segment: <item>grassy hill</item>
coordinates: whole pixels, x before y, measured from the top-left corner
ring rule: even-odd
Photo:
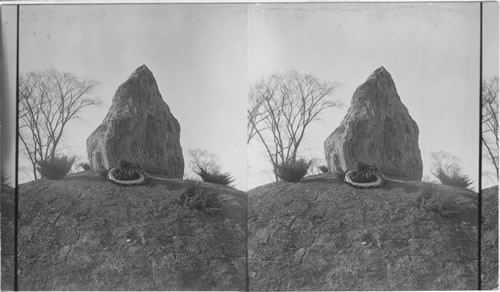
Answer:
[[[386,182],[382,188],[360,189],[352,187],[329,175],[320,175],[307,178],[298,183],[277,182],[256,188],[248,192],[248,245],[250,290],[444,290],[477,289],[477,255],[478,213],[476,193],[452,187],[414,182]]]
[[[7,185],[2,185],[0,197],[1,197],[0,211],[1,215],[1,290],[13,290],[14,286],[14,258],[15,254],[14,247],[14,227],[15,190]]]
[[[482,238],[481,243],[481,273],[482,289],[492,290],[494,289],[498,289],[498,186],[496,186],[482,190],[482,211],[481,234]]]
[[[246,197],[243,192],[227,187],[200,182],[196,189],[207,193],[211,212],[206,212],[181,205],[180,195],[185,192],[189,183],[181,180],[158,181],[154,180],[145,185],[124,187],[111,183],[92,171],[66,177],[59,181],[42,179],[19,186],[19,263],[18,267],[19,285],[20,290],[241,290],[246,288]]]

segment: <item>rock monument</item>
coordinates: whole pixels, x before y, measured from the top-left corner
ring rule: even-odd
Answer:
[[[398,94],[392,77],[384,67],[380,67],[373,72],[366,81],[355,90],[347,113],[340,125],[324,142],[326,160],[331,171],[345,171],[356,167],[357,162],[367,163],[378,166],[386,176],[393,176],[399,179],[417,181],[421,180],[423,166],[418,141],[419,128],[402,102]]]
[[[120,85],[115,94],[109,111],[102,123],[87,139],[87,153],[92,170],[103,170],[117,166],[120,160],[128,161],[142,166],[146,171],[160,174],[170,178],[183,178],[184,164],[180,142],[180,125],[171,112],[168,105],[163,100],[152,72],[144,64],[136,69],[124,83]]]

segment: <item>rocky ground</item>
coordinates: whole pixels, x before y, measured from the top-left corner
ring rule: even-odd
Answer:
[[[387,182],[383,188],[364,190],[351,187],[327,175],[308,178],[297,184],[281,182],[260,187],[249,191],[248,222],[249,289],[255,290],[372,290],[477,289],[477,215],[476,194],[445,186],[436,186],[428,196],[423,194],[424,183]],[[177,199],[186,185],[181,180],[152,181],[146,186],[121,187],[106,181],[97,174],[86,172],[57,181],[42,180],[20,186],[19,251],[19,288],[26,290],[194,290],[244,290],[247,279],[245,256],[247,250],[245,233],[246,201],[244,193],[228,188],[202,183],[202,188],[216,195],[216,205],[221,209],[209,214],[180,206]],[[498,187],[483,190],[481,281],[483,289],[495,289],[498,285]],[[1,195],[2,239],[2,290],[13,290],[13,267],[14,189],[3,186]]]
[[[248,240],[249,280],[250,290],[264,291],[277,290],[444,290],[477,289],[478,261],[477,231],[478,223],[477,193],[435,184],[428,193],[421,192],[425,187],[424,183],[387,182],[382,188],[366,189],[356,189],[326,174],[308,178],[298,183],[277,182],[248,191]]]
[[[1,202],[0,206],[1,218],[1,286],[1,290],[5,291],[14,289],[14,257],[15,253],[14,248],[14,222],[15,194],[14,189],[6,185],[2,185],[1,192]]]
[[[44,179],[19,186],[19,212],[18,265],[19,289],[24,290],[244,290],[246,286],[246,194],[231,188],[203,183],[198,188],[208,192],[213,214],[181,206],[178,199],[187,185],[183,180],[151,181],[146,185],[126,187],[115,185],[92,171],[75,175],[69,176],[59,181],[52,181]]]
[[[481,243],[481,275],[482,289],[487,290],[498,289],[498,186],[497,186],[482,190],[482,217],[481,234],[482,238]]]

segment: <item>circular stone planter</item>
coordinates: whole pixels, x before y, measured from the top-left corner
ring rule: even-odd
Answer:
[[[352,169],[354,170],[349,170],[345,175],[345,181],[349,184],[356,187],[363,188],[367,188],[380,186],[382,183],[382,177],[376,174],[373,174],[377,177],[376,181],[367,183],[361,183],[352,181],[350,177],[353,172],[357,170]]]
[[[114,171],[118,168],[113,168],[109,170],[108,175],[108,179],[115,183],[123,185],[134,185],[141,184],[144,182],[145,178],[143,174],[139,172],[136,172],[139,174],[139,178],[134,180],[129,180],[125,181],[123,180],[119,180],[114,177]]]

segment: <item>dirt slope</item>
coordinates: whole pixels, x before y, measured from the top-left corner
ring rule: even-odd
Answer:
[[[215,207],[221,208],[210,215],[196,210],[183,207],[177,201],[186,183],[180,180],[166,182],[152,181],[149,185],[126,187],[118,186],[91,172],[87,172],[65,178],[60,181],[40,180],[19,186],[19,279],[19,289],[24,290],[229,290],[244,290],[246,281],[246,197],[244,193],[230,188],[203,183],[202,188],[211,192]]]
[[[5,291],[8,290],[13,290],[14,286],[14,254],[15,256],[14,247],[14,211],[15,205],[14,201],[15,197],[15,190],[7,185],[2,185],[0,194],[1,198],[0,206],[1,220],[1,290]]]
[[[477,289],[478,260],[477,231],[478,224],[477,194],[451,187],[437,185],[427,197],[422,195],[422,183],[387,182],[384,187],[366,190],[357,189],[326,175],[308,178],[300,183],[277,182],[248,191],[248,212],[249,284],[251,290],[414,290]]]
[[[489,290],[498,288],[498,186],[497,186],[482,190],[482,221],[481,226],[482,230],[481,234],[482,238],[481,243],[481,273],[482,289]]]

